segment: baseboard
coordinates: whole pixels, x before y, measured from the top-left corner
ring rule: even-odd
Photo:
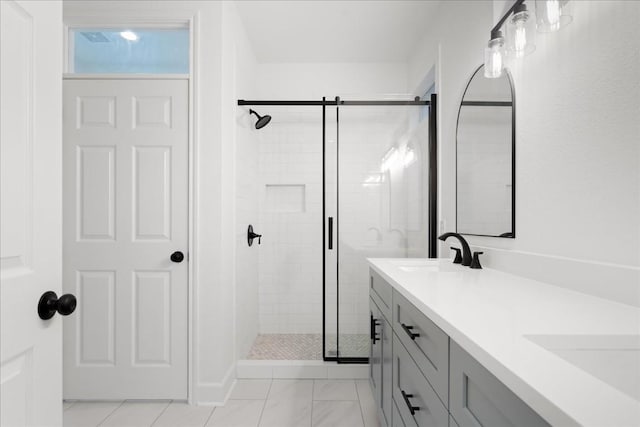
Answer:
[[[235,383],[236,377],[236,367],[234,363],[227,371],[222,381],[215,383],[198,383],[195,387],[193,400],[193,404],[204,406],[223,406],[228,399]]]
[[[570,258],[472,245],[472,250],[479,250],[485,252],[481,257],[483,266],[581,292],[625,304],[640,307],[640,268],[636,267],[591,261],[580,260]]]
[[[353,379],[367,379],[369,376],[369,364],[338,364],[334,362],[328,362],[313,360],[238,360],[236,367],[236,374],[238,379]]]

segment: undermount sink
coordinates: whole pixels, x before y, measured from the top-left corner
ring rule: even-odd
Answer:
[[[459,271],[460,267],[459,265],[452,264],[451,260],[447,259],[415,259],[407,258],[405,259],[398,259],[390,260],[390,263],[394,264],[399,270],[406,272],[454,272]]]
[[[640,402],[640,335],[524,335],[527,339],[542,347],[634,399]]]

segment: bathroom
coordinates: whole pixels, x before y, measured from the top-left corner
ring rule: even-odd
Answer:
[[[2,1],[2,425],[245,426],[557,425],[640,426],[640,29],[640,2],[583,0],[367,1]],[[458,232],[470,246],[460,266],[451,247],[465,249],[455,237],[438,240],[446,232]],[[120,63],[149,37],[151,55]],[[92,57],[116,38],[123,49]],[[527,15],[517,39],[512,20]]]

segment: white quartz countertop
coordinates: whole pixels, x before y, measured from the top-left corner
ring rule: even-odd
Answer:
[[[555,349],[565,342],[570,356],[573,351],[589,350],[595,339],[605,343],[618,342],[610,352],[599,352],[605,360],[596,360],[618,369],[627,369],[631,355],[632,373],[640,372],[640,345],[640,309],[578,292],[490,269],[475,270],[452,264],[450,260],[368,258],[370,266],[454,340],[554,427],[579,425],[605,427],[640,426],[640,390],[630,394],[584,370],[546,347]],[[627,365],[615,356],[622,355]]]

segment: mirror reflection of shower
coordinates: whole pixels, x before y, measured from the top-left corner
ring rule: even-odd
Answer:
[[[255,125],[255,129],[260,129],[267,125],[271,120],[271,116],[269,115],[264,115],[262,116],[252,109],[250,109],[250,115],[255,114],[258,119]]]

